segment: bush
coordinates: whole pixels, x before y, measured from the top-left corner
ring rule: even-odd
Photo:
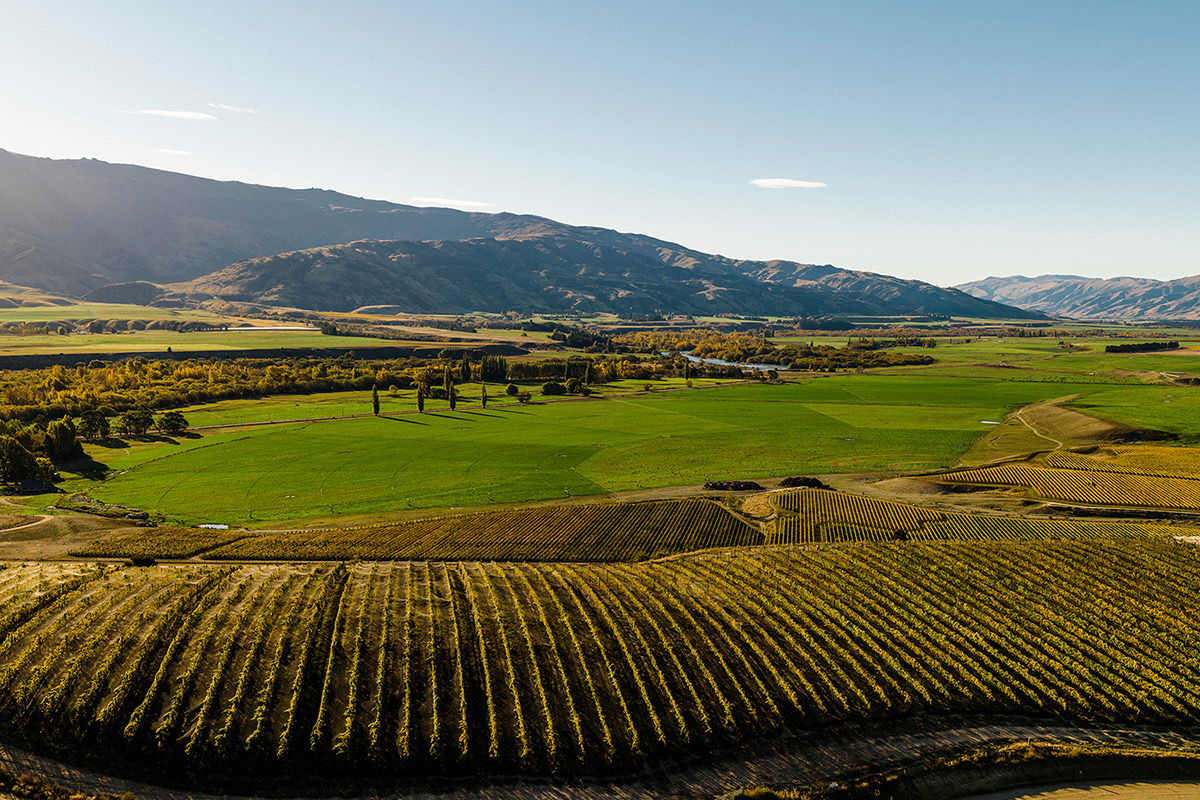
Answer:
[[[532,396],[529,392],[525,391],[521,391],[516,395],[518,402],[524,404],[530,402]]]
[[[584,389],[584,384],[577,378],[572,377],[566,382],[565,387],[567,393],[572,394],[582,394]]]
[[[704,489],[709,490],[739,491],[762,490],[763,487],[756,482],[739,480],[731,480],[727,481],[712,481],[704,484]]]
[[[796,488],[798,487],[824,489],[831,489],[828,485],[817,479],[803,476],[786,477],[780,482],[780,486],[784,488]]]
[[[563,384],[551,381],[543,384],[541,389],[542,395],[553,396],[559,396],[567,394],[567,389]]]
[[[511,396],[517,396],[520,390],[516,384],[509,383],[506,387],[505,391],[506,395]]]

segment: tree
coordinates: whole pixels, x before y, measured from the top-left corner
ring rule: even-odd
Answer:
[[[524,404],[528,403],[531,399],[531,394],[526,391],[520,391],[516,396],[519,403]]]
[[[425,387],[422,385],[418,385],[417,392],[417,400],[418,412],[424,412],[425,391]]]
[[[551,381],[543,384],[541,391],[543,395],[554,396],[566,394],[567,391],[563,384]]]
[[[444,368],[443,383],[443,388],[448,399],[451,395],[454,385],[454,380],[451,368],[449,364],[446,364]]]
[[[459,371],[460,375],[460,381],[463,383],[468,383],[471,379],[471,374],[472,370],[468,355],[464,352],[462,357]]]
[[[176,409],[165,413],[157,422],[157,429],[162,433],[167,435],[178,434],[184,432],[188,427],[188,423],[184,415]]]
[[[455,410],[456,406],[458,391],[453,385],[450,385],[447,397],[449,404],[450,410]]]
[[[107,417],[97,409],[89,409],[80,416],[80,434],[90,440],[107,437],[110,432],[110,425]]]
[[[515,384],[511,383],[507,385],[505,391],[506,395],[511,396],[517,396],[520,391],[519,387]]]
[[[486,384],[481,384],[481,407],[486,408],[488,399],[487,388]]]
[[[373,415],[378,416],[380,412],[380,400],[377,386],[372,388],[372,399]]]
[[[36,477],[38,473],[38,465],[34,455],[11,436],[0,436],[0,481],[10,483],[28,478]]]
[[[45,446],[51,459],[67,460],[75,457],[81,453],[81,449],[76,439],[78,435],[74,424],[68,419],[50,421],[46,429]]]
[[[508,377],[508,363],[506,358],[502,356],[492,355],[482,355],[479,371],[479,377],[483,380],[489,380],[497,382],[504,382]]]
[[[132,436],[143,436],[149,431],[155,421],[149,411],[141,410],[133,410],[122,414],[117,418],[116,429],[120,434]]]

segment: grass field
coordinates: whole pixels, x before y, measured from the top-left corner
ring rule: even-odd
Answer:
[[[169,348],[176,353],[195,351],[234,351],[247,349],[326,348],[368,350],[374,347],[440,347],[437,342],[413,342],[356,337],[333,337],[309,330],[244,330],[180,332],[153,330],[106,334],[74,334],[0,335],[0,355],[78,354],[82,359],[93,353],[164,352]]]
[[[370,391],[342,391],[308,395],[276,395],[245,399],[224,400],[187,408],[183,410],[191,427],[221,425],[372,413]],[[416,410],[416,389],[398,389],[395,396],[386,391],[379,392],[381,413],[386,414],[411,412]],[[642,392],[647,381],[630,380],[617,381],[593,387],[596,396]],[[459,395],[458,408],[479,410],[480,383],[457,384]],[[487,384],[490,406],[515,403],[516,399],[504,394],[505,384]],[[687,388],[683,378],[665,378],[651,381],[653,392]],[[735,382],[724,379],[694,378],[692,382],[695,388],[724,385]],[[448,411],[448,401],[426,398],[426,411]],[[521,390],[531,391],[540,401],[540,383],[521,384]]]
[[[151,321],[162,320],[194,321],[237,324],[236,320],[214,313],[196,309],[162,308],[123,304],[73,302],[69,304],[23,305],[11,308],[0,308],[0,322],[28,322],[110,320],[114,319]],[[13,296],[14,301],[21,299]]]
[[[1200,441],[1200,387],[1166,386],[1143,386],[1119,390],[1115,389],[1073,400],[1070,406],[1090,415],[1134,426],[1169,432],[1191,442]],[[1180,356],[1178,360],[1190,365],[1190,357]],[[1199,359],[1193,369],[1200,369]]]
[[[990,714],[1132,724],[1189,725],[1200,716],[1195,646],[1200,626],[1192,607],[1200,585],[1200,549],[1169,540],[860,544],[709,554],[635,565],[507,564],[405,562],[313,567],[291,565],[118,568],[18,564],[0,570],[0,705],[9,734],[90,753],[110,766],[131,763],[173,780],[191,774],[353,779],[450,774],[590,774],[642,768],[647,757],[699,754],[767,735],[843,722],[937,714]]]
[[[88,448],[90,455],[116,473],[101,484],[77,476],[64,485],[70,491],[88,489],[95,498],[159,512],[176,521],[257,524],[371,513],[408,508],[478,506],[703,482],[707,480],[853,471],[930,469],[949,465],[987,428],[980,421],[1000,419],[1016,403],[1088,388],[1053,385],[982,384],[965,380],[908,379],[903,375],[848,375],[781,385],[747,385],[616,398],[375,418],[239,429],[171,443],[138,444],[127,449]]]

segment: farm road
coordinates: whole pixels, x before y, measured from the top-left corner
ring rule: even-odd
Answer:
[[[716,754],[661,765],[646,775],[603,783],[572,782],[568,784],[544,782],[528,777],[501,779],[487,786],[398,787],[394,792],[372,792],[372,797],[435,800],[557,800],[568,797],[598,800],[655,800],[715,798],[736,789],[757,785],[797,786],[829,779],[864,768],[881,770],[940,752],[967,747],[1023,742],[1054,742],[1076,744],[1121,744],[1174,750],[1194,743],[1175,733],[1114,728],[1090,728],[1031,722],[978,725],[908,732],[895,731],[895,723],[838,728],[744,745]],[[127,792],[148,800],[240,800],[235,796],[166,789],[70,766],[0,743],[0,762],[13,773],[38,776],[69,790],[120,795]]]

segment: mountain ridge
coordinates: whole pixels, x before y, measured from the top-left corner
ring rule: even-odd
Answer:
[[[92,159],[51,160],[0,151],[0,279],[79,297],[120,297],[122,290],[153,297],[148,282],[189,299],[205,296],[277,303],[316,310],[343,310],[371,304],[410,306],[414,311],[493,310],[495,302],[538,311],[572,310],[805,315],[854,314],[949,314],[999,318],[1035,318],[1040,316],[920,282],[838,268],[777,260],[760,262],[709,254],[643,234],[567,224],[539,216],[420,207],[354,197],[326,189],[290,189],[208,179],[133,165],[116,165]],[[365,242],[392,242],[389,253]],[[381,296],[365,297],[368,288]]]
[[[1022,276],[990,277],[955,287],[975,297],[1003,303],[1051,315],[1082,319],[1135,321],[1140,320],[1200,319],[1200,274],[1167,281],[1129,276],[1104,279],[1070,275],[1042,275],[1031,277]]]

